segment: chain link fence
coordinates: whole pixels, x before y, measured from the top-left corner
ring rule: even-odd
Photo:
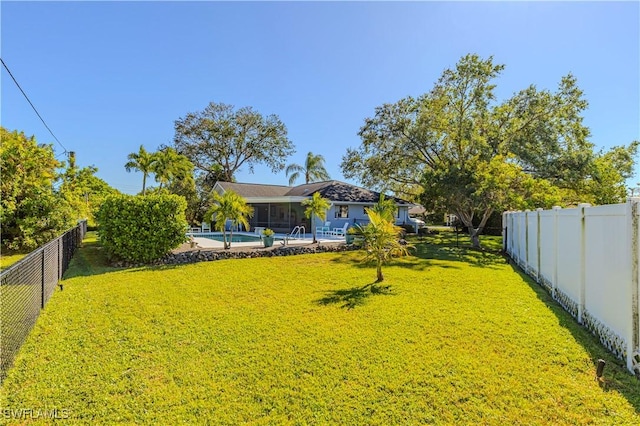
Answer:
[[[46,305],[67,268],[76,249],[81,243],[86,233],[87,223],[83,221],[56,239],[37,249],[15,264],[0,273],[0,383],[5,379],[8,369],[12,366],[14,359],[36,321],[41,309]]]

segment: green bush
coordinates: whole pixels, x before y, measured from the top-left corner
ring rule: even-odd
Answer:
[[[411,233],[415,233],[416,231],[414,226],[410,224],[402,224],[398,226],[403,229],[404,233],[404,234]]]
[[[183,197],[175,195],[155,195],[143,196],[115,195],[107,198],[99,209],[97,217],[99,228],[100,241],[110,258],[116,258],[128,261],[141,262],[148,262],[161,257],[187,240],[185,232],[187,225],[185,217],[186,202]]]
[[[76,223],[73,213],[69,204],[53,187],[59,176],[57,169],[62,165],[56,159],[51,145],[38,144],[34,137],[27,137],[23,132],[9,131],[0,126],[0,167],[2,171],[2,179],[0,179],[0,238],[4,249],[23,251],[32,250],[57,237]]]

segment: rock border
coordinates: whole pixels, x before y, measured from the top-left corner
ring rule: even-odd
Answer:
[[[278,247],[270,250],[260,250],[256,249],[229,251],[231,250],[204,250],[200,249],[170,253],[155,261],[145,264],[122,262],[117,262],[112,266],[121,267],[132,267],[166,265],[179,265],[210,261],[233,259],[262,258],[260,257],[279,257],[308,254],[325,253],[336,253],[356,250],[358,247],[352,244],[341,244],[339,245],[295,246]]]

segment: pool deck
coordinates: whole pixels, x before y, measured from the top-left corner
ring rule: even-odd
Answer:
[[[183,244],[180,248],[173,252],[198,249],[205,250],[219,250],[223,249],[223,242],[197,236],[199,233],[187,234],[192,237],[197,246],[192,249],[190,243]],[[247,250],[266,249],[261,241],[253,241],[251,242],[231,242],[231,248],[234,249]],[[345,244],[345,238],[326,237],[317,236],[318,244]],[[287,244],[289,246],[312,245],[312,237],[301,239],[288,239]],[[283,241],[278,239],[274,241],[273,248],[280,247],[283,245]],[[239,234],[254,235],[249,233],[241,233]],[[282,238],[282,236],[276,235],[276,238]],[[238,235],[238,233],[234,233],[234,235]]]

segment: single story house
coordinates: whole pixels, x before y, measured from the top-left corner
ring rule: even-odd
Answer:
[[[270,228],[277,232],[287,233],[292,231],[295,226],[304,226],[307,233],[312,232],[312,226],[321,226],[325,224],[318,219],[312,224],[304,215],[305,208],[301,202],[312,197],[316,192],[331,202],[331,206],[327,213],[325,222],[329,222],[330,229],[342,228],[346,225],[365,224],[369,222],[365,209],[377,203],[380,197],[380,193],[335,180],[331,180],[294,186],[223,182],[217,182],[214,186],[214,190],[221,194],[227,191],[233,191],[246,199],[248,204],[254,208],[254,213],[250,221],[251,228],[259,227]],[[394,197],[388,197],[396,202],[398,208],[396,212],[396,225],[414,224],[410,219],[408,211],[413,204],[407,201]]]

